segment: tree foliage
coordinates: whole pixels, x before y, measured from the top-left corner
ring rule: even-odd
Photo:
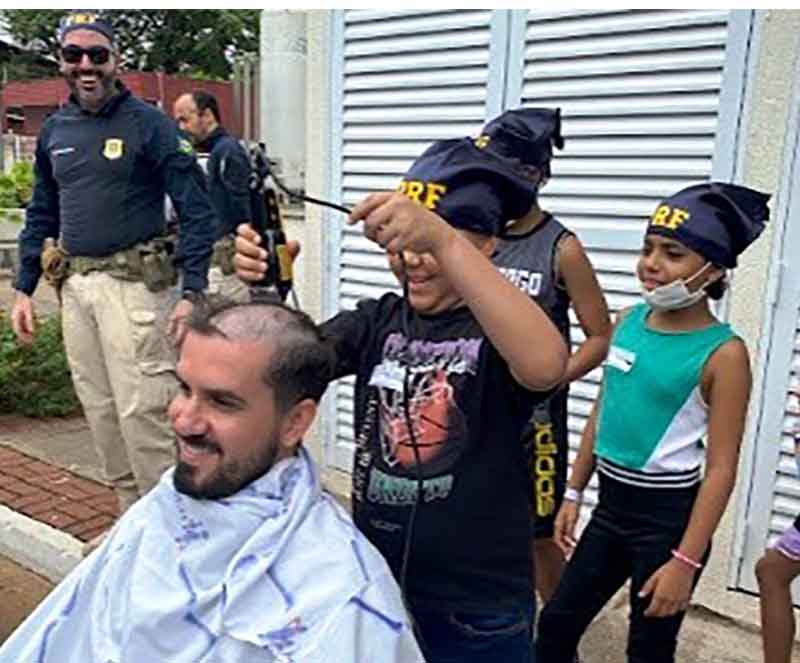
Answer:
[[[259,46],[259,10],[164,10],[154,9],[124,10],[104,10],[103,14],[114,26],[120,51],[126,68],[147,71],[156,70],[171,74],[202,76],[223,79],[230,78],[233,58],[257,54]],[[0,11],[9,33],[20,42],[38,51],[54,53],[58,45],[57,30],[59,21],[64,14],[64,10],[25,10],[13,9]]]

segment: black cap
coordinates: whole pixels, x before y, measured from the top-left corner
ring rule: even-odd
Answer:
[[[115,42],[114,30],[109,21],[102,17],[101,13],[97,10],[73,10],[60,20],[58,35],[59,42],[63,42],[64,38],[68,33],[78,29],[91,30],[99,33],[106,37],[113,45]]]
[[[713,263],[728,268],[736,267],[738,256],[761,234],[769,217],[767,203],[771,196],[743,186],[719,182],[708,182],[688,187],[665,199],[656,209],[650,220],[646,232],[674,238]]]
[[[411,166],[400,185],[400,190],[414,200],[434,211],[454,227],[492,236],[501,236],[508,220],[523,217],[536,201],[538,187],[519,171],[515,163],[476,146],[472,137],[437,141],[426,150]]]
[[[506,158],[517,159],[523,164],[541,169],[551,161],[554,148],[563,149],[564,141],[561,131],[561,121],[560,108],[523,108],[506,111],[486,124],[481,135],[476,140],[476,145]]]

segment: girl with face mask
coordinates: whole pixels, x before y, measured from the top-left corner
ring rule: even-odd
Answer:
[[[737,256],[760,234],[769,215],[767,195],[740,186],[712,182],[689,187],[662,201],[648,224],[637,268],[645,302],[620,313],[614,329],[600,393],[586,426],[555,526],[555,540],[572,555],[557,591],[542,613],[538,628],[537,655],[538,663],[571,663],[582,635],[596,614],[626,581],[630,579],[630,618],[627,663],[674,663],[679,629],[693,589],[710,554],[711,539],[733,488],[751,384],[748,353],[744,342],[712,313],[709,300],[722,297],[726,270],[735,267]],[[577,545],[573,539],[582,493],[596,467],[599,475],[599,502]]]

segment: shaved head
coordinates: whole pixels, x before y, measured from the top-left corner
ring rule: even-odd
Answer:
[[[296,403],[307,398],[319,402],[332,376],[333,356],[331,350],[325,342],[317,326],[306,313],[288,307],[279,303],[250,303],[246,304],[228,304],[215,308],[197,307],[188,323],[188,331],[207,336],[220,336],[235,344],[262,343],[269,351],[268,365],[263,368],[262,377],[264,384],[274,390],[277,408],[285,413]],[[243,356],[242,361],[248,361],[248,357]]]

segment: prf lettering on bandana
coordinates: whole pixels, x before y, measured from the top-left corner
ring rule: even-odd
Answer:
[[[655,211],[651,220],[651,225],[665,227],[671,230],[675,230],[686,221],[690,218],[690,214],[688,210],[676,207],[671,207],[668,205],[660,205]]]
[[[69,16],[66,22],[68,26],[79,24],[83,24],[92,23],[96,22],[98,18],[98,14],[90,12],[84,12],[80,13],[75,13]]]
[[[404,194],[410,199],[422,205],[430,210],[435,210],[437,203],[447,191],[446,185],[433,182],[427,182],[411,180],[401,180],[397,190]]]

